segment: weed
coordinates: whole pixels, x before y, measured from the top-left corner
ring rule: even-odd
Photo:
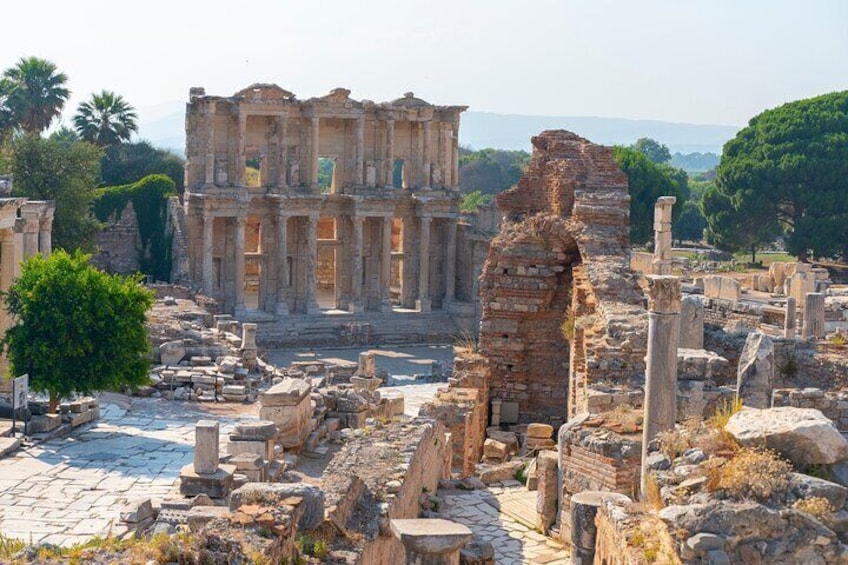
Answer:
[[[820,520],[825,520],[831,517],[835,511],[828,499],[821,497],[810,497],[812,498],[798,500],[793,504],[793,508],[811,515]]]
[[[752,448],[741,448],[736,456],[721,467],[713,471],[714,475],[708,482],[708,487],[715,486],[725,491],[728,496],[735,499],[755,499],[761,501],[766,501],[775,495],[786,491],[789,485],[789,474],[792,470],[792,465],[777,456],[775,452],[766,449]]]
[[[848,341],[843,333],[839,331],[830,336],[828,340],[829,344],[836,347],[841,347],[845,346]]]
[[[0,559],[11,559],[12,556],[24,549],[26,545],[24,541],[14,538],[7,537],[0,532]]]
[[[660,488],[655,478],[652,474],[648,473],[645,480],[645,501],[653,510],[659,510],[664,507],[664,503],[662,499]]]
[[[732,416],[742,410],[744,406],[742,400],[736,395],[730,403],[726,400],[716,407],[715,415],[710,420],[710,426],[718,430],[723,430]]]
[[[523,465],[517,469],[514,474],[514,479],[522,483],[522,484],[526,484],[527,480],[526,471],[526,465]]]
[[[682,430],[676,428],[666,432],[659,432],[656,437],[659,444],[660,449],[664,455],[673,460],[690,448],[690,440]]]

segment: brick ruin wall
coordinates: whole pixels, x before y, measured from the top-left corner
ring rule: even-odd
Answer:
[[[479,347],[489,362],[490,397],[518,403],[519,422],[544,421],[557,425],[565,421],[569,415],[587,407],[581,405],[593,383],[629,385],[643,376],[647,329],[642,293],[629,266],[629,198],[627,180],[613,159],[611,149],[594,144],[571,133],[561,130],[544,132],[532,140],[534,149],[529,167],[514,188],[497,196],[497,204],[505,218],[498,235],[492,242],[480,282],[482,316]]]

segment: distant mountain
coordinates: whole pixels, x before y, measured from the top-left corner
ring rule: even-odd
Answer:
[[[628,145],[643,137],[650,137],[668,146],[672,152],[689,153],[695,152],[720,154],[723,144],[733,137],[740,128],[735,126],[717,125],[703,125],[646,120],[634,120],[617,118],[531,116],[468,111],[462,115],[461,144],[477,149],[490,148],[531,150],[530,138],[546,129],[567,129],[596,143],[608,145],[623,144]],[[161,147],[183,154],[185,145],[184,118],[185,102],[171,102],[138,109],[140,119],[139,137]]]

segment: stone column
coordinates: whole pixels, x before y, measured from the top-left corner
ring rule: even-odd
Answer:
[[[386,160],[385,169],[385,184],[386,188],[393,188],[394,152],[394,119],[390,118],[386,120],[386,139],[385,156]]]
[[[234,270],[235,284],[234,309],[235,315],[241,315],[245,313],[244,296],[245,272],[245,231],[246,219],[244,215],[240,215],[235,218],[235,235],[234,242],[235,246],[234,255]]]
[[[671,229],[672,213],[673,206],[676,202],[675,196],[663,196],[659,198],[655,204],[654,224],[655,238],[653,258],[653,274],[658,275],[671,275],[672,269],[672,233]]]
[[[355,171],[353,184],[361,186],[365,184],[364,175],[364,128],[365,120],[364,116],[359,116],[356,120],[356,124],[355,135],[356,139],[355,154]]]
[[[420,217],[420,238],[419,271],[418,298],[416,302],[416,308],[421,312],[429,312],[431,309],[431,302],[429,294],[430,233],[432,217]]]
[[[214,111],[215,107],[215,103],[207,102],[206,113],[206,146],[205,169],[205,183],[208,185],[215,185],[215,136],[214,123],[215,115]]]
[[[458,117],[452,128],[452,144],[451,167],[451,182],[450,187],[455,188],[458,186],[459,174],[458,175],[459,165],[459,137],[458,133],[459,127]]]
[[[217,421],[209,420],[201,420],[196,424],[195,433],[195,447],[193,461],[194,467],[194,471],[199,474],[213,474],[217,471],[219,462],[219,425]]]
[[[28,220],[23,235],[23,258],[24,260],[38,253],[38,247],[39,235],[37,221]],[[31,226],[30,222],[33,222]]]
[[[583,491],[572,496],[570,501],[571,507],[571,564],[576,565],[590,565],[594,563],[597,529],[595,521],[598,511],[603,503],[608,500],[614,500],[624,504],[631,502],[627,496],[622,494],[603,491]]]
[[[52,218],[40,220],[39,226],[38,243],[39,252],[46,258],[52,251]]]
[[[439,165],[442,173],[442,179],[443,187],[447,188],[452,186],[452,148],[451,125],[447,123],[441,122],[440,125],[442,135],[441,144],[441,156]]]
[[[202,237],[201,260],[202,282],[204,291],[210,296],[213,296],[213,288],[214,284],[213,275],[213,256],[214,244],[213,239],[214,217],[207,212],[203,212],[201,217],[202,225]]]
[[[236,175],[238,186],[242,187],[246,187],[246,138],[247,114],[239,108],[238,121],[238,147],[237,152]]]
[[[311,118],[311,153],[310,182],[311,188],[317,190],[318,186],[318,173],[319,151],[319,133],[320,119],[316,115]]]
[[[825,332],[825,296],[821,293],[807,293],[805,297],[805,307],[803,313],[802,339],[820,339],[824,338]]]
[[[471,538],[473,533],[467,526],[443,519],[391,519],[390,524],[392,532],[402,543],[405,549],[407,565],[460,565],[460,550]]]
[[[366,217],[358,216],[352,216],[351,263],[351,298],[349,308],[350,313],[359,313],[363,311],[362,290],[362,280],[363,272],[362,268],[363,226]]]
[[[422,165],[422,179],[421,188],[425,190],[429,190],[431,186],[431,120],[423,121]]]
[[[648,446],[658,433],[674,428],[676,416],[677,369],[677,356],[681,305],[680,282],[677,277],[652,275],[647,277],[649,297],[647,359],[642,452],[641,492],[644,497],[648,467],[645,462],[648,454]]]
[[[310,215],[308,218],[308,232],[307,236],[308,250],[306,280],[306,308],[307,314],[316,314],[320,312],[320,307],[317,301],[317,278],[316,273],[318,248],[317,239],[318,215]]]
[[[447,223],[446,249],[445,280],[446,289],[445,292],[445,302],[449,303],[453,301],[455,297],[456,275],[456,252],[457,230],[457,223],[455,218],[448,218]],[[446,309],[447,303],[442,307]]]
[[[276,311],[276,315],[285,316],[289,315],[289,310],[287,298],[287,293],[289,277],[288,258],[288,216],[279,211],[277,218],[277,240],[276,245],[277,249],[276,254],[277,258]]]
[[[789,296],[787,300],[785,316],[783,337],[786,339],[794,339],[796,335],[796,319],[797,315],[796,308],[796,298]]]
[[[287,188],[286,176],[287,174],[287,165],[286,161],[287,155],[287,128],[288,118],[287,114],[282,114],[277,116],[277,167],[277,187],[282,188]]]
[[[380,296],[380,310],[383,312],[391,312],[392,305],[390,295],[391,271],[391,250],[392,220],[391,216],[382,218],[382,236],[381,249],[380,272],[380,286],[379,290]]]

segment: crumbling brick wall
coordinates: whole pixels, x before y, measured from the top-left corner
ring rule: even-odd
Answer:
[[[110,217],[105,227],[94,234],[94,245],[97,251],[92,257],[91,263],[95,266],[108,272],[126,275],[139,271],[138,255],[139,239],[139,230],[137,218],[132,202],[128,202],[126,206],[119,216],[116,214]]]
[[[615,163],[611,149],[594,144],[568,131],[545,131],[532,139],[534,150],[528,169],[514,188],[497,196],[497,205],[506,218],[497,237],[493,240],[481,279],[482,322],[480,336],[481,353],[489,359],[490,396],[518,402],[520,421],[548,421],[556,425],[583,408],[580,401],[593,383],[629,384],[633,378],[643,375],[647,330],[642,294],[629,267],[629,199],[627,179]]]

